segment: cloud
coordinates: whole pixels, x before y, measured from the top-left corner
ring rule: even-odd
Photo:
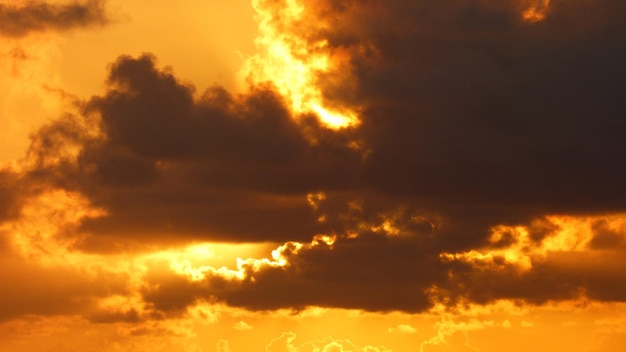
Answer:
[[[459,6],[415,2],[410,5],[390,4],[389,9],[398,27],[383,27],[383,19],[366,18],[367,28],[386,28],[374,33],[365,28],[355,42],[360,43],[367,38],[375,43],[381,61],[375,64],[361,63],[357,67],[361,100],[373,102],[362,116],[362,128],[371,150],[365,166],[367,183],[377,191],[448,214],[465,229],[467,241],[486,234],[486,227],[499,223],[523,222],[546,213],[593,212],[624,209],[620,196],[625,191],[620,180],[626,168],[616,155],[623,142],[614,132],[623,111],[616,88],[623,80],[616,57],[624,57],[626,51],[613,27],[624,28],[611,13],[623,10],[621,2],[609,1],[599,8],[580,1],[554,3],[554,9],[544,22],[529,24],[521,22],[500,2],[464,2]],[[564,21],[577,21],[586,31],[566,32]],[[592,11],[597,18],[585,20],[587,11]],[[447,240],[459,242],[459,236],[452,234]]]
[[[557,6],[543,22],[528,24],[518,19],[517,7],[475,2],[458,7],[420,2],[410,5],[390,1],[385,10],[401,28],[383,26],[388,17],[358,17],[369,26],[357,25],[355,17],[375,11],[368,3],[341,6],[327,5],[346,21],[336,22],[335,35],[321,31],[315,35],[329,35],[330,50],[341,45],[356,51],[363,41],[377,50],[376,62],[362,61],[355,51],[351,68],[358,82],[356,96],[363,106],[361,126],[348,132],[324,133],[310,121],[296,123],[280,98],[270,90],[256,89],[248,95],[234,97],[217,86],[198,100],[193,99],[193,88],[180,83],[171,73],[158,71],[152,57],[120,58],[111,70],[108,93],[87,103],[85,113],[101,116],[101,126],[106,140],[90,140],[79,157],[80,172],[97,182],[80,181],[81,190],[100,203],[101,189],[115,189],[118,209],[111,209],[111,216],[89,226],[108,232],[121,220],[147,233],[145,215],[121,208],[123,193],[133,193],[129,186],[136,186],[148,193],[158,186],[163,203],[189,204],[200,200],[175,199],[166,192],[172,182],[194,181],[194,192],[205,192],[203,198],[220,197],[215,188],[296,197],[322,189],[344,199],[372,197],[373,201],[424,209],[443,216],[449,224],[439,229],[450,245],[471,246],[484,240],[490,227],[502,223],[524,223],[549,213],[615,211],[623,209],[621,175],[626,168],[615,155],[623,142],[616,133],[621,109],[615,88],[620,85],[619,60],[624,54],[619,35],[620,22],[615,18],[620,3],[608,1],[606,6],[591,9],[601,21],[582,16],[588,6],[579,1]],[[164,205],[162,217],[173,217],[170,227],[193,222],[224,239],[228,230],[248,237],[255,230],[260,238],[269,236],[259,219],[251,219],[252,227],[242,222],[211,230],[208,220],[200,223],[192,208],[187,218]],[[294,218],[311,227],[320,225],[305,219],[310,216],[307,204],[291,204],[282,219]],[[561,18],[579,19],[588,32],[563,33]],[[274,231],[284,240],[299,234],[295,225]],[[150,205],[135,190],[133,209],[143,209]],[[356,140],[363,144],[366,157],[345,146]],[[289,225],[275,220],[279,215],[264,214],[265,221],[279,227]],[[317,145],[311,143],[312,136],[326,139]],[[227,213],[216,216],[225,221],[235,215]],[[504,42],[516,43],[514,48],[500,44]],[[413,50],[402,43],[416,43]],[[563,39],[555,46],[555,36]],[[393,34],[398,41],[386,40]],[[475,33],[469,38],[460,33]],[[435,31],[439,36],[424,35]],[[592,48],[595,55],[585,54]]]
[[[370,233],[356,238],[339,238],[331,246],[320,240],[309,243],[288,242],[274,251],[272,259],[240,259],[236,270],[223,270],[208,267],[200,279],[191,281],[172,270],[160,270],[155,266],[146,278],[149,289],[144,290],[143,295],[145,301],[159,311],[168,314],[184,311],[188,307],[203,301],[215,301],[252,310],[271,310],[285,308],[302,310],[309,306],[350,308],[374,311],[394,311],[421,312],[433,306],[427,290],[444,277],[446,268],[437,258],[430,255],[427,241],[409,237],[399,238],[388,238],[383,235]]]
[[[556,217],[549,219],[556,226],[554,231],[546,235],[540,242],[533,244],[529,237],[532,230],[522,227],[506,230],[513,234],[513,240],[507,245],[494,246],[453,255],[443,254],[444,260],[463,263],[456,271],[456,277],[449,281],[452,286],[463,285],[463,290],[452,288],[450,292],[461,292],[475,302],[485,302],[500,298],[516,299],[537,303],[544,303],[551,300],[569,300],[582,296],[601,301],[624,301],[625,291],[615,283],[623,281],[623,274],[616,268],[624,264],[622,259],[623,247],[616,247],[612,250],[594,249],[598,238],[602,238],[608,231],[620,241],[626,236],[623,226],[624,214],[598,217]],[[496,229],[490,241],[501,238],[502,229]]]
[[[34,133],[31,148],[20,170],[0,173],[0,198],[8,200],[0,208],[0,220],[20,216],[28,202],[14,191],[14,184],[28,190],[26,199],[58,190],[85,198],[84,206],[102,210],[95,216],[82,216],[71,229],[60,229],[58,235],[74,252],[100,254],[176,246],[192,242],[274,243],[279,247],[273,257],[241,259],[235,268],[219,268],[206,264],[192,274],[173,269],[166,259],[148,264],[139,295],[156,316],[180,316],[198,302],[220,302],[253,310],[289,308],[297,310],[312,306],[351,308],[378,311],[424,312],[442,301],[451,306],[468,301],[484,304],[504,299],[540,304],[553,300],[570,300],[583,296],[602,301],[626,301],[622,255],[626,230],[621,224],[626,207],[622,88],[626,81],[622,65],[626,59],[624,2],[608,0],[596,7],[583,0],[551,1],[543,20],[525,21],[522,14],[533,1],[459,1],[443,2],[423,1],[351,2],[308,1],[311,25],[283,28],[312,46],[323,38],[332,57],[348,57],[333,71],[317,76],[325,100],[337,106],[359,106],[361,124],[347,129],[329,130],[311,114],[295,114],[274,86],[261,83],[238,95],[216,86],[200,94],[169,70],[159,68],[153,55],[121,56],[111,65],[104,93],[77,104],[78,112],[61,117]],[[130,310],[100,319],[133,319]]]
[[[245,322],[243,321],[239,321],[233,325],[233,328],[236,330],[245,331],[253,329],[253,327]]]
[[[265,352],[298,352],[302,351],[343,352],[353,351],[356,352],[391,352],[391,350],[381,347],[367,346],[363,348],[359,348],[348,340],[336,340],[332,338],[327,338],[322,341],[309,342],[299,345],[293,345],[297,335],[291,331],[285,332],[279,337],[272,340],[266,347]]]
[[[291,332],[284,332],[281,336],[277,338],[272,340],[266,347],[266,352],[292,352],[298,350],[292,344],[296,337],[295,333]]]
[[[172,271],[170,279],[149,281],[155,289],[144,292],[144,299],[165,313],[176,311],[205,300],[221,302],[253,310],[270,310],[288,307],[299,311],[309,306],[336,307],[382,311],[423,312],[442,304],[452,307],[470,302],[485,304],[507,299],[520,303],[545,304],[551,301],[569,301],[584,297],[601,301],[625,301],[625,292],[617,283],[625,280],[619,267],[624,265],[622,248],[614,251],[594,250],[589,246],[594,234],[594,225],[600,221],[607,223],[606,227],[619,228],[624,216],[615,216],[603,219],[552,219],[554,230],[535,242],[531,237],[533,229],[495,229],[489,245],[468,252],[452,253],[440,253],[430,232],[417,232],[413,225],[398,221],[389,232],[371,224],[361,223],[358,234],[329,238],[319,236],[309,243],[288,242],[274,251],[271,259],[254,259],[240,260],[236,270],[225,271],[207,267],[201,275],[191,282]],[[622,237],[626,237],[626,232],[620,232]],[[546,224],[534,224],[540,228]]]
[[[10,320],[18,317],[34,315],[39,316],[56,316],[100,314],[97,304],[98,300],[113,294],[125,295],[129,293],[126,286],[127,279],[124,275],[101,272],[97,274],[83,270],[58,266],[45,267],[34,263],[12,253],[3,252],[0,264],[3,268],[4,275],[0,279],[0,321]],[[103,317],[100,321],[110,320]]]
[[[19,215],[20,199],[23,195],[23,194],[19,188],[19,174],[7,169],[4,170],[0,169],[0,223],[4,220],[14,218]]]
[[[482,320],[472,319],[468,321],[455,321],[448,318],[442,318],[441,322],[434,324],[438,331],[436,335],[425,341],[420,344],[420,352],[425,351],[425,347],[430,345],[430,346],[443,344],[447,344],[447,339],[457,333],[460,332],[465,335],[465,347],[469,349],[475,350],[475,348],[471,346],[469,341],[468,332],[477,330],[481,330],[499,325],[505,328],[510,327],[510,322],[506,321],[500,324],[497,323],[491,320]]]
[[[192,87],[180,83],[171,73],[157,70],[153,57],[145,55],[139,58],[121,57],[113,66],[107,82],[110,90],[103,96],[94,98],[84,104],[84,116],[69,116],[42,128],[35,137],[30,150],[31,159],[36,162],[29,174],[46,183],[78,191],[85,195],[96,205],[106,209],[108,215],[84,222],[83,230],[97,235],[86,242],[84,247],[98,249],[100,238],[113,237],[114,241],[144,233],[148,239],[175,240],[170,234],[175,231],[181,239],[192,237],[210,240],[259,242],[311,237],[316,232],[323,230],[306,199],[306,194],[314,190],[344,188],[357,170],[353,166],[361,158],[357,152],[347,147],[347,137],[324,132],[313,120],[295,122],[278,96],[270,90],[259,88],[246,95],[234,96],[219,87],[213,87],[195,101]],[[79,155],[59,155],[69,145],[80,147]],[[316,142],[312,143],[306,133],[316,133]],[[61,163],[50,163],[61,158]]]
[[[19,5],[0,3],[0,35],[8,37],[22,37],[34,32],[57,31],[63,31],[78,28],[105,24],[108,20],[105,13],[103,1],[99,0],[89,0],[83,3],[75,2],[64,4],[55,4],[43,1],[28,1],[23,4]]]
[[[404,324],[402,324],[395,327],[392,327],[388,329],[389,334],[390,333],[399,334],[415,334],[417,330],[413,327],[410,325]]]

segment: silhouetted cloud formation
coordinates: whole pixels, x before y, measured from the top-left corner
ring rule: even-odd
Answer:
[[[70,116],[42,128],[31,146],[30,156],[38,162],[30,174],[34,178],[86,194],[96,206],[105,208],[110,215],[84,223],[84,230],[122,238],[145,233],[146,239],[161,235],[166,239],[174,233],[183,238],[190,234],[197,238],[228,241],[282,241],[290,239],[307,239],[321,229],[306,199],[307,192],[318,189],[341,189],[350,186],[361,156],[345,145],[350,141],[344,136],[325,131],[311,118],[297,124],[279,99],[271,90],[260,88],[244,96],[234,97],[220,87],[211,88],[196,102],[193,98],[193,89],[178,82],[172,74],[157,70],[150,55],[138,58],[122,57],[114,64],[108,79],[109,90],[105,96],[92,98],[83,108],[89,122]],[[76,162],[67,161],[50,165],[47,161],[58,153],[63,143],[83,146]],[[104,135],[91,137],[89,129],[97,122]],[[307,133],[315,133],[316,143],[310,142]]]
[[[381,2],[307,1],[312,17],[329,20],[333,26],[292,28],[312,43],[326,37],[330,50],[350,55],[339,74],[320,77],[327,100],[361,107],[359,127],[336,131],[326,129],[312,116],[294,117],[271,86],[252,87],[250,92],[235,96],[217,86],[198,96],[168,70],[159,70],[150,54],[135,58],[122,56],[112,65],[105,94],[83,102],[80,116],[67,116],[46,126],[34,135],[27,168],[18,183],[29,189],[59,188],[80,193],[107,214],[82,221],[77,249],[94,252],[118,251],[127,242],[166,244],[190,240],[287,243],[280,253],[287,264],[243,263],[238,279],[212,271],[196,282],[162,268],[147,275],[142,297],[155,311],[176,315],[198,301],[217,301],[254,310],[319,306],[418,312],[430,308],[438,299],[451,305],[464,300],[481,303],[507,298],[536,303],[575,298],[584,293],[595,300],[626,300],[621,254],[626,231],[595,221],[584,253],[577,246],[561,247],[549,242],[565,227],[547,215],[599,215],[626,212],[625,105],[622,98],[626,79],[626,3],[619,1],[552,0],[548,16],[542,21],[526,22],[520,14],[531,1],[390,1]],[[584,267],[575,263],[596,257],[596,251],[613,245],[611,254]],[[309,244],[315,234],[335,235],[335,243]],[[499,225],[525,229],[504,231],[495,239],[493,228]],[[67,146],[79,146],[78,155],[63,154]],[[9,188],[0,188],[0,196],[14,200]],[[13,206],[0,209],[0,217],[11,213]],[[324,192],[315,203],[309,195]]]
[[[45,1],[27,1],[20,5],[12,4],[0,3],[0,35],[10,37],[19,37],[27,35],[33,32],[56,31],[96,25],[101,25],[107,22],[107,17],[104,8],[103,0],[89,0],[85,2],[75,2],[64,4],[49,3]]]

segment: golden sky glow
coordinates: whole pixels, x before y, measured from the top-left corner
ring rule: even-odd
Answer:
[[[622,351],[626,343],[626,178],[623,93],[626,32],[626,1],[612,0],[596,3],[584,0],[406,1],[259,0],[150,2],[145,0],[0,0],[0,352],[37,351],[299,352]]]
[[[297,0],[291,0],[275,4],[270,1],[262,0],[256,0],[251,2],[256,12],[256,16],[259,23],[259,35],[256,40],[256,44],[261,52],[248,59],[243,71],[243,76],[253,84],[268,82],[275,84],[278,90],[289,102],[292,110],[297,114],[310,113],[315,113],[324,124],[331,128],[340,128],[353,126],[358,124],[357,113],[348,107],[337,109],[327,107],[320,89],[317,85],[318,75],[332,71],[336,75],[339,70],[339,57],[330,49],[326,40],[321,39],[312,43],[298,34],[294,29],[306,31],[306,26],[321,27],[326,27],[330,26],[319,19],[314,22],[307,21],[307,8]]]

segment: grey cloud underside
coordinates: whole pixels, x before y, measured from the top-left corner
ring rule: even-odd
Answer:
[[[89,0],[84,2],[75,2],[63,4],[55,4],[42,1],[28,1],[19,6],[12,4],[0,3],[0,36],[13,37],[21,37],[34,32],[59,31],[104,24],[108,21],[104,8],[104,2],[100,0]]]
[[[27,183],[40,183],[80,191],[110,215],[84,222],[82,230],[92,234],[81,249],[93,251],[111,250],[110,243],[129,239],[151,243],[196,239],[226,241],[309,241],[314,234],[360,231],[364,238],[339,240],[334,250],[318,249],[292,256],[292,267],[263,269],[254,280],[236,284],[213,276],[202,283],[163,283],[160,291],[146,292],[144,297],[162,311],[182,309],[196,300],[209,297],[253,309],[320,305],[382,310],[420,311],[430,306],[425,291],[434,285],[450,291],[450,297],[467,297],[479,303],[507,297],[535,302],[578,297],[582,288],[597,299],[623,301],[626,297],[621,275],[612,270],[599,278],[580,268],[565,269],[550,259],[522,275],[506,271],[478,271],[461,263],[441,263],[438,254],[484,247],[491,227],[498,224],[526,224],[547,214],[600,214],[626,211],[626,137],[626,105],[623,100],[626,84],[626,3],[619,1],[552,0],[550,16],[538,23],[522,22],[518,8],[505,1],[448,1],[326,2],[320,12],[333,17],[334,31],[307,33],[307,38],[328,37],[330,45],[353,53],[350,73],[357,85],[342,91],[336,79],[321,82],[331,100],[357,103],[364,108],[359,128],[335,132],[323,129],[310,116],[296,122],[272,88],[258,87],[245,96],[234,96],[217,86],[194,100],[193,88],[180,83],[172,73],[158,70],[150,56],[119,58],[111,69],[106,93],[85,103],[82,116],[65,118],[39,131],[30,154],[43,161],[25,177]],[[44,160],[56,144],[70,140],[84,146],[78,162],[48,167]],[[360,222],[375,223],[382,214],[401,210],[403,215],[396,219],[403,236],[390,238],[358,228]],[[106,139],[87,137],[72,120],[99,115]],[[624,245],[619,236],[599,228],[592,246]],[[306,193],[325,191],[328,197],[315,211],[306,203]],[[556,230],[549,227],[530,234],[537,243]],[[365,147],[360,151],[348,146],[355,139]],[[362,209],[354,212],[347,203],[357,201]],[[327,215],[326,223],[317,222],[319,215]],[[430,221],[414,221],[416,213]],[[167,292],[181,287],[179,296]]]

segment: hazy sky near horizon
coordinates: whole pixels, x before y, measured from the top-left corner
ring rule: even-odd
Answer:
[[[626,102],[626,3],[619,0],[363,0],[262,0],[161,2],[108,0],[67,1],[0,1],[0,342],[0,351],[250,351],[283,352],[526,351],[531,350],[620,351],[626,343]]]

